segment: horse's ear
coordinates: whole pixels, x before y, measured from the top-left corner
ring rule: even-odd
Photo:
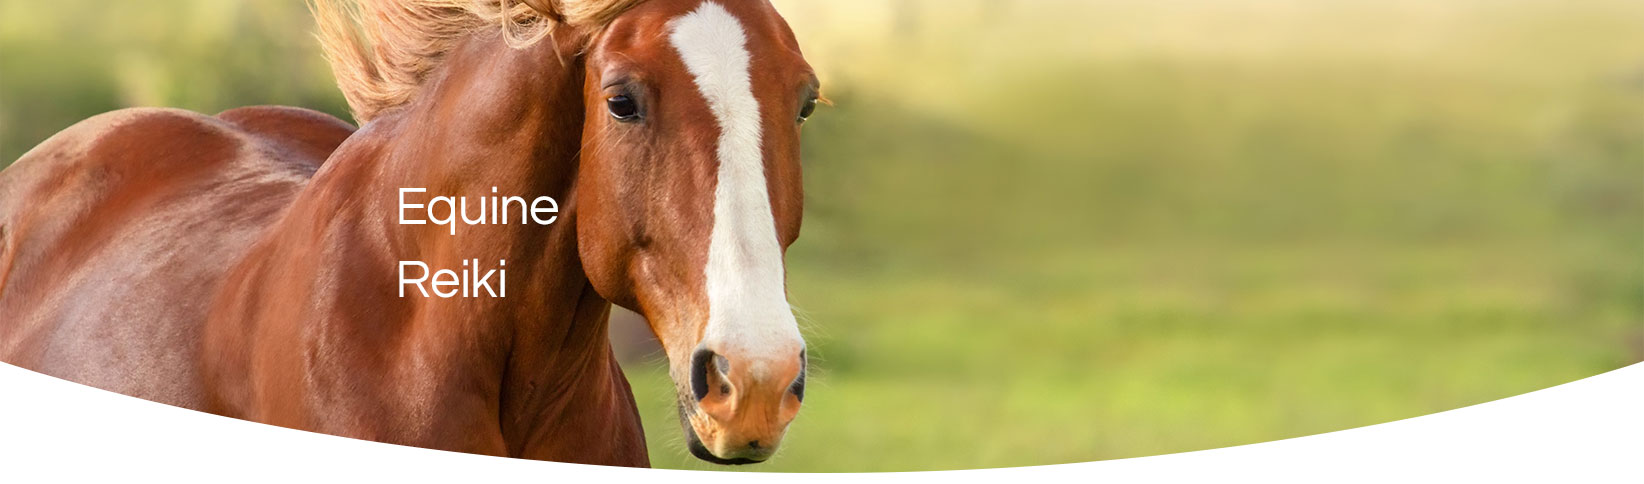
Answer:
[[[563,23],[564,19],[560,12],[559,0],[519,0],[532,9],[557,23]]]

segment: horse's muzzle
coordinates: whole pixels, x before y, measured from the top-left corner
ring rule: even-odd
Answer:
[[[803,350],[780,357],[718,352],[703,344],[692,354],[688,376],[689,400],[682,398],[681,419],[691,452],[700,459],[717,464],[745,464],[761,462],[769,458],[780,444],[790,423],[797,414],[804,395],[807,360]]]

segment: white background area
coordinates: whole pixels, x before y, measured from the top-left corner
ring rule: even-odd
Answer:
[[[780,482],[1156,482],[1644,482],[1644,363],[1537,392],[1432,415],[1332,433],[1237,447],[1132,459],[1024,468],[897,474],[757,474],[609,468],[475,456],[367,442],[274,427],[200,413],[102,391],[0,364],[0,482],[161,481],[212,482],[452,482],[467,483],[576,482],[759,483]]]

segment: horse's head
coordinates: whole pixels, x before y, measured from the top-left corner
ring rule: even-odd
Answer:
[[[739,0],[649,0],[623,13],[592,39],[586,53],[585,124],[577,192],[579,253],[590,280],[603,297],[644,314],[667,351],[687,441],[696,457],[715,463],[750,463],[766,460],[776,449],[804,399],[806,349],[786,296],[784,251],[799,235],[802,206],[799,130],[817,104],[819,86],[787,25],[767,2]]]

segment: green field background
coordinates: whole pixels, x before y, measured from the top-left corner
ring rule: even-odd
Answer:
[[[1253,443],[1375,424],[1503,398],[1612,370],[1644,359],[1644,2],[1611,0],[923,1],[779,1],[835,102],[805,127],[806,215],[803,236],[788,254],[790,286],[814,359],[808,402],[779,455],[755,471],[883,471],[1015,466],[1122,458]],[[292,104],[347,115],[311,35],[312,21],[299,1],[157,0],[139,2],[0,0],[0,163],[9,163],[45,137],[93,114],[126,106],[176,106],[209,113],[248,104]],[[657,466],[708,470],[684,451],[662,358],[635,337],[631,320],[616,327]]]

